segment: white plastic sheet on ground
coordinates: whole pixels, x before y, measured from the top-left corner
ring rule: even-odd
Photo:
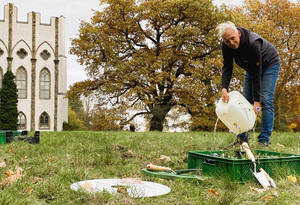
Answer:
[[[71,189],[76,191],[80,190],[87,191],[91,193],[96,192],[101,192],[105,190],[106,191],[112,194],[117,194],[118,192],[118,187],[125,187],[126,190],[129,196],[134,198],[149,197],[158,196],[162,195],[167,194],[170,192],[170,188],[167,186],[153,182],[143,181],[136,179],[126,178],[122,178],[124,179],[100,179],[81,181],[74,183],[71,185]]]

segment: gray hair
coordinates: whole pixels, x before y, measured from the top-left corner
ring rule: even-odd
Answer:
[[[227,29],[231,29],[237,32],[238,31],[234,23],[233,23],[229,21],[226,22],[222,23],[220,23],[216,28],[217,32],[218,30],[218,34],[221,38],[222,37],[224,33],[225,33]]]

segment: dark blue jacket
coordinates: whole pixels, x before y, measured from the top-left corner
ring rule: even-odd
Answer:
[[[248,72],[253,78],[252,84],[253,86],[253,97],[254,101],[259,101],[260,99],[261,75],[262,71],[272,65],[280,63],[278,52],[272,44],[257,34],[246,29],[239,27],[238,29],[241,33],[240,43],[239,48],[235,50],[230,48],[223,42],[222,47],[223,58],[222,81],[222,87],[228,89],[232,74],[233,66],[233,58],[236,64]]]

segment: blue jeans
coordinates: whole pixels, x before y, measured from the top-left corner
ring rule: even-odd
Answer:
[[[271,134],[273,129],[274,117],[274,104],[273,106],[274,93],[279,72],[280,64],[276,64],[270,66],[262,72],[261,78],[261,82],[260,101],[262,109],[261,132],[258,137],[258,142],[269,143]],[[252,76],[247,71],[244,78],[244,87],[243,94],[248,101],[253,105],[252,80]],[[242,140],[246,135],[246,133],[243,133],[238,136]]]

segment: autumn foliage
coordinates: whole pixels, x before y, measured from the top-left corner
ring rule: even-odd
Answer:
[[[101,120],[108,121],[121,126],[128,124],[137,116],[143,116],[150,121],[150,130],[157,130],[162,131],[165,120],[172,109],[179,107],[191,116],[191,129],[212,130],[216,119],[214,103],[219,97],[222,58],[220,50],[221,41],[216,35],[215,27],[219,23],[230,20],[241,26],[256,32],[274,44],[280,53],[281,67],[275,98],[277,128],[285,126],[299,118],[299,95],[293,95],[294,90],[299,90],[299,14],[299,3],[292,3],[287,0],[245,0],[242,7],[237,8],[215,7],[210,0],[140,0],[101,0],[99,8],[92,17],[90,22],[82,22],[79,31],[79,35],[72,40],[72,47],[70,52],[78,57],[78,62],[84,66],[89,78],[85,81],[76,83],[73,87],[73,93],[88,95],[96,95],[98,110],[111,110],[110,115],[113,119],[108,116],[102,116]],[[243,72],[241,68],[235,70],[230,89],[241,91]],[[105,112],[96,113],[100,116]]]
[[[192,100],[196,98],[200,106],[205,107],[205,104],[212,106],[211,96],[215,95],[218,91],[216,87],[219,74],[219,67],[214,65],[210,59],[214,57],[219,45],[214,30],[216,25],[222,18],[222,14],[207,0],[180,0],[158,1],[154,0],[146,1],[123,0],[113,1],[101,1],[103,9],[95,12],[90,23],[84,21],[81,25],[78,38],[73,39],[71,53],[77,55],[80,63],[86,66],[86,71],[91,79],[80,84],[84,92],[91,90],[97,91],[100,97],[98,102],[107,104],[124,106],[128,109],[139,110],[135,115],[150,115],[150,130],[162,130],[166,114],[176,105],[181,105],[193,112],[192,108],[196,103]]]

